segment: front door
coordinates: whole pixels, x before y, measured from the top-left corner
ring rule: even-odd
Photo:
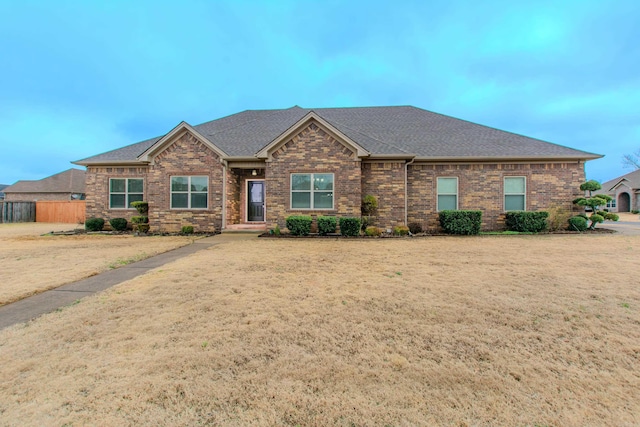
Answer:
[[[261,222],[265,220],[264,213],[264,181],[248,181],[247,194],[248,194],[247,215],[247,220],[251,222]]]

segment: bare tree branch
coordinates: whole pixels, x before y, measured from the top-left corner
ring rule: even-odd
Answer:
[[[640,169],[640,149],[637,150],[631,154],[627,154],[623,156],[622,160],[622,164],[624,168]]]

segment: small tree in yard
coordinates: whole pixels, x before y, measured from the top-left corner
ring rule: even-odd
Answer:
[[[592,209],[592,213],[589,218],[590,222],[589,228],[593,230],[597,224],[609,220],[618,221],[618,215],[598,210],[599,206],[605,206],[605,204],[613,199],[609,196],[604,194],[593,195],[592,192],[599,190],[603,187],[595,180],[590,180],[580,185],[580,190],[584,192],[588,192],[588,197],[579,197],[572,202],[578,206],[589,207]]]

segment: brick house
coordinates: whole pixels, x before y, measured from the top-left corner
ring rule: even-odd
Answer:
[[[6,201],[35,201],[42,200],[46,201],[55,200],[83,200],[85,196],[85,171],[73,168],[67,170],[39,180],[20,180],[13,184],[4,188],[5,198]]]
[[[483,211],[483,229],[489,230],[502,228],[506,210],[541,210],[556,204],[571,209],[571,201],[579,195],[579,186],[585,179],[584,162],[602,156],[503,131],[409,106],[386,107],[305,109],[297,106],[280,110],[249,110],[195,126],[183,122],[165,135],[74,162],[87,167],[87,217],[130,217],[137,213],[128,206],[133,200],[149,201],[151,230],[174,231],[191,224],[198,232],[247,227],[285,227],[285,217],[296,214],[346,216],[359,216],[362,197],[369,194],[379,199],[379,207],[375,224],[385,228],[418,221],[426,229],[437,229],[437,211],[445,209],[478,209]]]
[[[607,194],[613,198],[606,206],[611,212],[629,212],[633,210],[640,210],[640,170],[637,170],[603,183],[601,189],[594,194]]]

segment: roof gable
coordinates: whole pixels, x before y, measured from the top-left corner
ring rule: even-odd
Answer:
[[[354,152],[359,157],[368,157],[370,153],[335,127],[314,112],[311,111],[295,123],[292,126],[255,154],[256,157],[266,159],[283,144],[313,123],[332,136],[338,141]]]
[[[613,179],[603,183],[602,186],[601,192],[610,192],[614,190],[621,185],[624,185],[628,187],[633,190],[640,189],[640,169],[639,169]]]
[[[145,162],[151,162],[153,158],[163,151],[186,133],[190,133],[198,140],[210,148],[221,158],[226,157],[228,155],[202,135],[187,123],[183,121],[163,137],[159,139],[142,153],[138,156],[138,160]]]

